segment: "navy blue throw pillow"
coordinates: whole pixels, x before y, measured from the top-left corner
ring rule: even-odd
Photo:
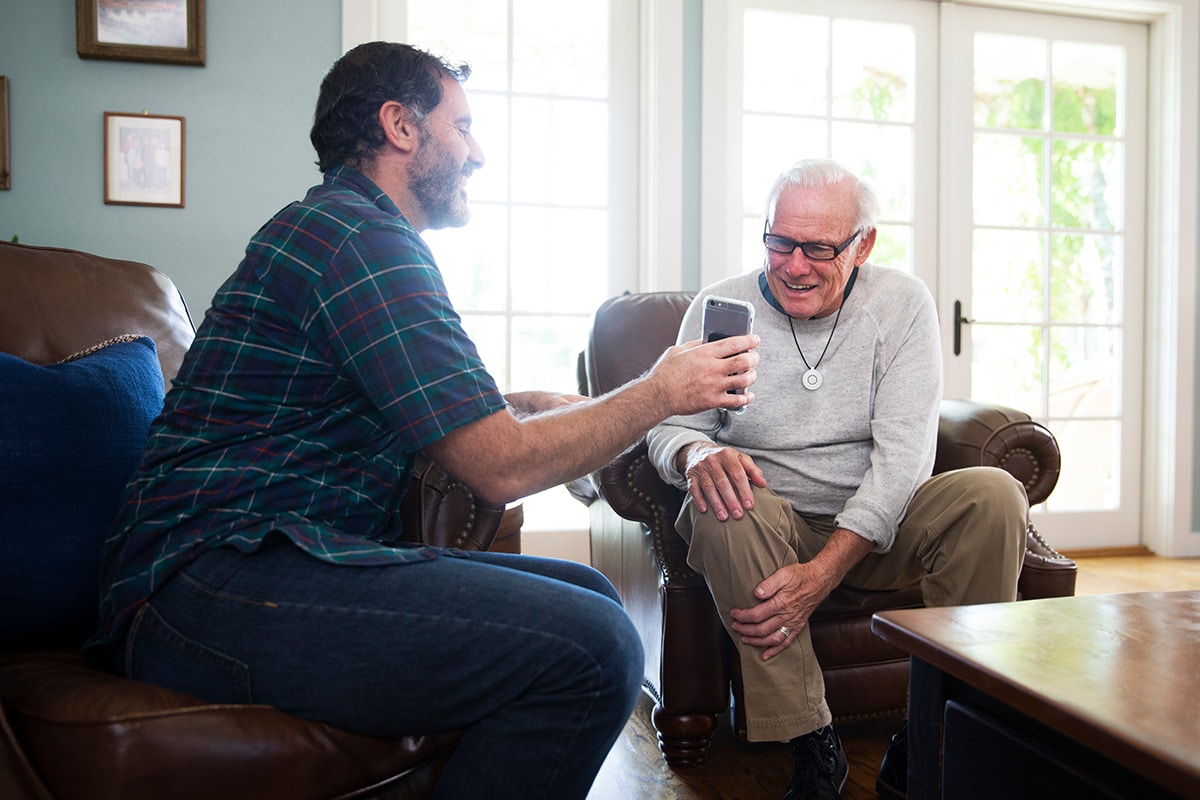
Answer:
[[[116,338],[60,363],[41,367],[0,352],[0,647],[77,641],[87,636],[97,625],[100,565],[103,543],[111,531],[125,485],[140,460],[152,419],[163,409],[163,379],[154,343],[148,337]]]

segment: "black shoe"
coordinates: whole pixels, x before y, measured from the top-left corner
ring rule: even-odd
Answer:
[[[907,729],[908,721],[905,720],[901,730],[892,737],[886,750],[877,776],[876,785],[877,794],[884,800],[907,800],[907,774],[908,760]]]
[[[839,737],[830,724],[823,728],[792,740],[793,752],[793,774],[783,800],[840,800],[848,778],[848,765]]]

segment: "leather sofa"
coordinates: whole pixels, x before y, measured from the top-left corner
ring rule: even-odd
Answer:
[[[644,689],[655,702],[652,719],[665,760],[674,767],[700,763],[707,754],[718,716],[732,707],[731,722],[739,739],[745,736],[740,703],[740,669],[732,644],[720,623],[703,578],[686,565],[686,545],[673,527],[685,494],[660,480],[642,442],[590,477],[597,497],[590,503],[592,563],[613,581],[643,638],[646,655]],[[909,656],[873,635],[869,625],[874,611],[922,606],[919,589],[874,593],[842,586],[821,605],[810,620],[813,644],[823,669],[828,703],[837,723],[905,714]],[[963,400],[947,400],[942,403],[934,472],[974,465],[1000,466],[1023,482],[1032,505],[1046,500],[1057,482],[1060,460],[1058,446],[1051,432],[1024,413],[1004,407]],[[676,338],[679,325],[693,293],[665,292],[625,295],[608,300],[597,310],[586,350],[579,357],[580,392],[595,397],[643,373]],[[1031,524],[1019,589],[1022,598],[1074,595],[1076,564],[1050,548]],[[575,496],[586,499],[584,491],[575,486]]]
[[[15,646],[0,633],[0,796],[9,800],[128,800],[173,798],[273,799],[374,797],[427,798],[459,736],[455,733],[381,740],[298,719],[265,705],[213,705],[200,699],[120,677],[87,663],[81,653],[82,637]],[[195,333],[182,297],[165,274],[150,266],[71,250],[0,243],[0,351],[38,365],[49,365],[114,337],[138,333],[154,339],[164,386],[169,386]],[[427,460],[423,461],[403,504],[404,526],[414,539],[445,546],[487,549],[495,538],[504,509],[483,503]],[[23,535],[3,521],[12,509],[0,508],[0,537]],[[101,426],[109,422],[99,416],[89,424]],[[60,502],[75,502],[69,491]]]

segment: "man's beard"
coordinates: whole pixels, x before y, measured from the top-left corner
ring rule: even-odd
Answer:
[[[460,188],[463,168],[455,163],[452,154],[439,143],[429,131],[421,129],[421,144],[414,160],[409,163],[407,170],[411,190],[426,215],[428,226],[433,229],[465,226],[470,218],[470,210]]]

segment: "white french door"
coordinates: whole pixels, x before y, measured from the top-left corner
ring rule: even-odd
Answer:
[[[947,395],[976,397],[1023,409],[1054,431],[1062,450],[1063,470],[1054,494],[1035,512],[1038,525],[1059,548],[1089,548],[1137,545],[1139,540],[1144,247],[1146,26],[952,5],[943,10],[943,176],[943,251],[940,270]]]

